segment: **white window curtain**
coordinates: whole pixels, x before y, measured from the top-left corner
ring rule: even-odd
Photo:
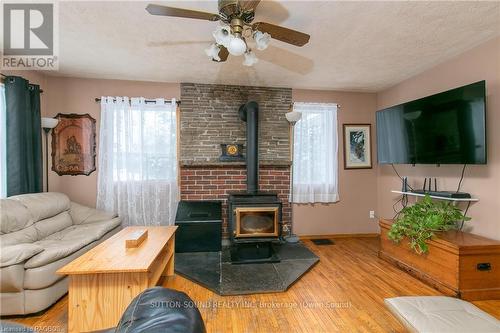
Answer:
[[[3,84],[0,84],[0,137],[1,135],[0,142],[0,198],[5,198],[7,194],[6,183],[7,185],[6,172],[6,113],[5,92],[5,88]]]
[[[338,189],[338,144],[337,121],[337,104],[313,103],[294,103],[293,110],[302,113],[302,117],[296,124],[294,129],[293,194],[292,201],[296,203],[331,203],[339,200]]]
[[[154,103],[146,102],[144,98],[112,97],[101,97],[101,116],[99,136],[99,151],[97,208],[117,212],[123,221],[122,225],[173,225],[178,201],[176,130],[176,103],[174,99],[170,102],[163,99],[156,99]]]

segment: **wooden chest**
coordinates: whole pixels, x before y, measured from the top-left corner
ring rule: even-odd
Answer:
[[[381,231],[379,257],[392,263],[419,279],[433,286],[444,294],[459,297],[466,300],[500,299],[500,241],[494,240],[468,233],[455,230],[439,233],[437,237],[428,242],[429,249],[428,253],[421,255],[417,254],[409,248],[408,241],[404,240],[397,244],[388,238],[387,234],[393,222],[389,220],[379,220]]]

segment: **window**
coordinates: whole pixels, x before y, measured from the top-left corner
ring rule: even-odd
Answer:
[[[0,84],[0,137],[1,135],[0,142],[0,198],[5,198],[7,194],[6,183],[7,185],[6,176],[6,113],[5,92],[5,88],[3,84]]]
[[[171,167],[171,159],[175,157],[176,150],[168,149],[176,146],[176,133],[175,128],[176,108],[166,103],[141,103],[139,99],[132,99],[129,112],[118,110],[114,125],[115,127],[113,141],[113,159],[117,166],[113,170],[113,181],[144,180],[173,180],[177,177],[176,169]]]
[[[101,102],[101,117],[99,135],[99,151],[97,208],[117,212],[122,219],[124,225],[173,225],[175,218],[175,214],[178,197],[177,171],[176,118],[176,100],[169,102],[162,99],[158,99],[151,103],[142,98],[113,97],[102,97]]]
[[[325,203],[338,201],[338,145],[337,122],[337,104],[311,103],[294,103],[293,110],[302,113],[302,118],[296,124],[294,130],[293,188],[293,202],[302,203],[311,203],[320,202]]]

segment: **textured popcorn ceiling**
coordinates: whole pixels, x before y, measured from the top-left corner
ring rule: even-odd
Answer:
[[[226,63],[219,64],[208,60],[202,50],[209,45],[216,23],[196,20],[150,16],[144,9],[148,2],[60,2],[60,72],[48,74],[82,77],[155,81],[233,84],[299,88],[377,91],[386,88],[450,58],[500,34],[500,2],[344,2],[322,1],[264,1],[258,8],[256,21],[266,21],[306,32],[312,36],[309,44],[301,48],[292,46],[273,40],[269,49],[257,53],[261,61],[252,68],[242,66],[242,57],[230,57]],[[160,4],[217,12],[217,1],[154,2]]]

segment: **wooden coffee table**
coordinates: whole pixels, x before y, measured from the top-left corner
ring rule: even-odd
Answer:
[[[150,227],[135,226],[127,227],[122,230],[57,271],[58,274],[69,275],[68,332],[84,332],[109,328],[116,326],[123,313],[134,297],[144,290],[157,284],[161,276],[169,276],[174,274],[174,247],[176,226],[160,227]],[[147,228],[148,238],[135,248],[126,248],[125,243],[126,239],[133,238],[137,232]]]

